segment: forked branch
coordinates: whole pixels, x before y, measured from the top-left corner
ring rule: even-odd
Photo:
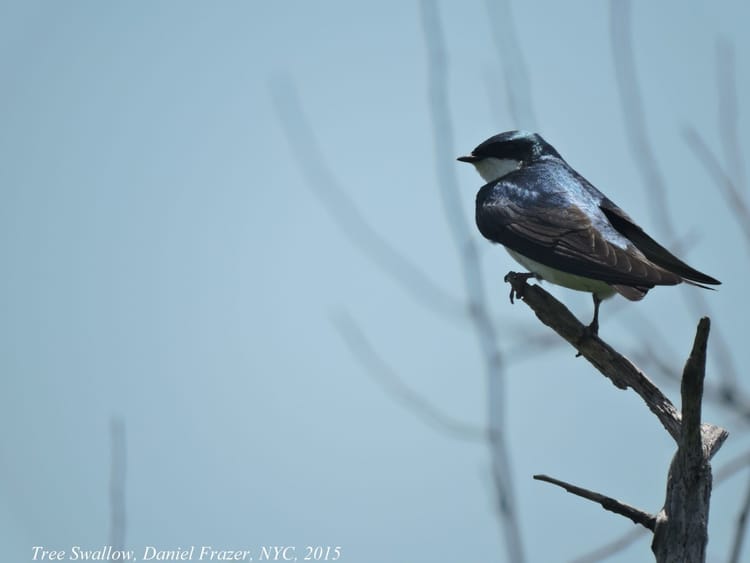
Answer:
[[[569,492],[598,503],[606,509],[625,516],[655,532],[652,547],[658,563],[697,562],[704,561],[707,541],[707,527],[712,480],[710,460],[728,436],[726,430],[714,425],[701,423],[703,388],[705,373],[707,343],[710,326],[709,318],[702,318],[699,322],[692,350],[684,368],[681,385],[682,413],[678,412],[669,399],[631,362],[599,338],[587,334],[584,327],[566,307],[537,285],[528,285],[525,275],[510,273],[505,278],[512,286],[512,294],[520,297],[544,324],[550,327],[577,349],[579,353],[621,389],[632,388],[643,400],[674,439],[678,447],[669,471],[665,504],[662,510],[655,516],[609,497],[550,477],[539,475],[534,478],[561,486]]]

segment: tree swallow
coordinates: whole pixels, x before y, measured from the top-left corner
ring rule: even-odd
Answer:
[[[487,183],[478,192],[476,202],[476,223],[481,234],[491,241],[504,245],[512,257],[531,272],[528,277],[536,277],[571,289],[593,293],[594,317],[587,330],[592,336],[598,333],[598,314],[601,301],[617,293],[633,301],[641,299],[656,285],[674,285],[684,282],[709,289],[700,284],[721,284],[718,280],[687,265],[655,241],[622,210],[569,165],[540,135],[522,131],[510,131],[493,136],[479,145],[467,156],[458,157],[459,161],[471,163]]]

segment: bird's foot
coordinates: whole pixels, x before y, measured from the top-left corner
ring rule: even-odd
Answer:
[[[594,319],[589,325],[584,327],[580,336],[578,340],[578,345],[589,339],[593,339],[598,337],[598,330],[599,328],[598,319]],[[583,354],[579,351],[576,355],[576,357],[580,357]]]
[[[523,298],[524,291],[527,285],[527,281],[533,278],[539,280],[540,276],[534,273],[526,273],[508,272],[504,278],[505,282],[510,283],[511,287],[509,298],[512,305],[515,298]]]
[[[578,345],[587,340],[599,337],[598,336],[599,324],[598,320],[599,310],[602,300],[596,293],[592,293],[592,295],[594,306],[594,315],[590,324],[584,328],[578,340]],[[576,356],[580,358],[581,354],[580,349]]]

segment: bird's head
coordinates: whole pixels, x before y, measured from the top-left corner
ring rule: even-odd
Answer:
[[[468,156],[460,156],[457,160],[473,164],[484,180],[490,182],[518,169],[528,165],[544,157],[552,157],[561,158],[557,151],[538,134],[524,131],[508,131],[491,137],[480,144]]]

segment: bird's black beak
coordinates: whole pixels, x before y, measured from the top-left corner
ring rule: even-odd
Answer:
[[[479,158],[473,155],[467,155],[465,156],[461,156],[457,158],[457,160],[462,162],[473,163],[478,162]]]

